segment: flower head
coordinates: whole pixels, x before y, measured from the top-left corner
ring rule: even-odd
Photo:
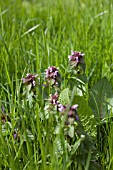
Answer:
[[[61,114],[67,113],[67,117],[69,118],[73,118],[75,121],[79,121],[79,117],[77,111],[78,105],[76,104],[72,106],[68,109],[68,107],[59,103],[57,106],[59,112],[63,113]]]
[[[59,103],[57,106],[58,111],[62,112],[60,113],[65,113],[67,108],[66,106]]]
[[[82,52],[71,51],[71,55],[69,56],[68,56],[70,63],[71,66],[74,67],[78,66],[80,63],[84,63],[84,54],[80,53]]]
[[[68,117],[73,117],[77,122],[79,119],[77,111],[78,105],[76,104],[72,106],[71,106],[68,112]]]
[[[17,138],[17,134],[14,130],[14,134],[13,135],[15,140]]]
[[[51,104],[56,105],[57,105],[58,101],[58,96],[59,98],[57,91],[54,95],[50,95],[50,99],[49,99]]]
[[[47,70],[46,68],[46,78],[49,83],[50,81],[52,85],[58,85],[58,80],[60,76],[59,71],[55,66],[51,66],[50,68],[49,66]]]
[[[20,137],[18,129],[15,128],[13,132],[13,135],[14,139],[18,139],[19,141]]]
[[[35,78],[39,75],[35,75],[35,76],[29,73],[28,72],[25,78],[22,78],[23,84],[27,85],[30,84],[33,86],[31,87],[35,87],[36,85]]]

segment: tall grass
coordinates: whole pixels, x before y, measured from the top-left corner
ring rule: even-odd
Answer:
[[[104,77],[107,77],[113,89],[113,36],[112,32],[113,28],[113,24],[112,20],[113,16],[113,2],[110,0],[97,0],[93,1],[89,0],[58,0],[54,1],[50,0],[30,0],[17,1],[13,0],[1,0],[0,3],[0,81],[0,108],[4,107],[11,120],[10,124],[7,120],[4,126],[0,120],[0,169],[7,169],[15,170],[20,169],[27,170],[36,169],[52,170],[63,169],[69,169],[71,163],[72,157],[69,155],[64,143],[63,125],[61,123],[59,134],[54,134],[54,121],[52,116],[47,120],[40,119],[39,114],[44,106],[43,95],[44,97],[44,91],[43,86],[39,91],[38,100],[41,102],[37,102],[35,108],[31,108],[25,99],[22,98],[23,89],[21,79],[23,77],[28,73],[39,74],[43,80],[45,69],[49,66],[53,65],[58,66],[63,78],[63,90],[67,87],[68,82],[66,80],[66,69],[69,63],[67,57],[70,53],[71,50],[81,51],[85,53],[86,70],[86,74],[88,78],[86,100],[89,96],[89,91],[96,82]],[[103,169],[111,170],[113,167],[113,155],[112,157],[113,139],[112,132],[113,126],[111,121],[108,128],[108,142],[106,145],[107,149],[102,154],[101,160]],[[13,134],[18,123],[18,129],[19,139],[15,141]],[[89,151],[86,163],[85,170],[89,169],[89,165],[91,154]],[[57,156],[60,151],[58,149],[60,144],[63,151],[63,155],[59,160]],[[81,169],[81,166],[76,167],[73,169]],[[111,106],[111,115],[113,111]]]

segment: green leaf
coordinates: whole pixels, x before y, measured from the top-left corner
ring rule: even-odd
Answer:
[[[69,126],[68,135],[69,137],[73,138],[75,134],[74,133],[74,126]]]
[[[29,93],[31,92],[28,92],[27,96],[29,103],[30,109],[32,107],[33,99],[33,92]]]
[[[73,104],[78,104],[78,113],[81,121],[84,128],[85,131],[86,129],[86,132],[89,132],[87,133],[94,136],[96,131],[95,132],[96,128],[96,122],[92,111],[90,107],[89,107],[87,102],[83,96],[77,96],[75,95],[73,100]]]
[[[72,148],[71,155],[72,155],[76,152],[79,147],[81,143],[84,139],[85,138],[81,138],[77,140],[73,146],[72,144]]]
[[[107,104],[108,104],[110,100],[107,99],[112,99],[113,97],[113,91],[111,86],[107,79],[108,78],[104,78],[100,80],[92,87],[90,94],[89,103],[90,107],[91,107],[96,119],[98,120],[106,118],[106,117],[108,114],[108,108]]]
[[[58,99],[61,104],[65,105],[70,104],[70,98],[69,97],[70,93],[69,88],[66,88],[62,91],[61,92],[59,96],[59,99]]]

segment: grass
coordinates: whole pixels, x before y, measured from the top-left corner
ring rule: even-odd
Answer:
[[[73,85],[71,85],[67,76],[68,60],[68,56],[71,50],[80,51],[85,53],[86,70],[87,82],[86,87],[85,101],[84,100],[76,97],[76,102],[78,99],[79,106],[82,102],[85,110],[86,105],[84,101],[88,104],[90,90],[94,87],[95,83],[105,77],[107,78],[112,88],[113,88],[113,37],[112,32],[113,28],[113,24],[112,20],[113,16],[113,4],[111,0],[97,0],[93,1],[89,0],[59,0],[55,1],[49,0],[48,1],[42,0],[21,1],[9,0],[6,1],[2,0],[0,2],[0,81],[0,109],[4,105],[5,111],[10,116],[11,122],[7,120],[4,125],[0,120],[0,168],[14,170],[21,169],[25,170],[38,169],[46,170],[71,169],[72,160],[74,160],[73,156],[69,154],[66,145],[64,144],[65,139],[62,122],[59,126],[60,129],[58,134],[54,133],[56,127],[54,118],[52,115],[46,120],[41,119],[39,115],[42,111],[45,103],[44,99],[45,95],[44,87],[37,89],[38,92],[37,101],[34,108],[27,103],[26,98],[23,98],[23,88],[21,78],[25,76],[28,73],[37,74],[41,75],[42,84],[45,70],[49,66],[55,65],[59,68],[62,78],[62,90],[70,86],[71,93],[73,89]],[[113,129],[112,121],[109,122],[110,130],[108,130],[108,141],[105,146],[105,149],[100,159],[103,169],[111,170],[113,167],[112,145],[113,145],[112,129]],[[84,167],[81,167],[81,163],[73,166],[73,169],[81,169],[90,170],[89,164],[91,157],[91,151],[89,151],[86,161]],[[14,139],[13,134],[16,128],[18,128],[19,137],[18,141]],[[79,148],[81,138],[75,146],[75,151]],[[113,110],[110,106],[110,113],[112,114]],[[78,111],[82,113],[82,109]]]

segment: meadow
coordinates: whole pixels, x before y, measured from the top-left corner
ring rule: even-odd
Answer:
[[[63,170],[113,170],[113,115],[113,46],[113,0],[24,0],[0,0],[0,170]]]

